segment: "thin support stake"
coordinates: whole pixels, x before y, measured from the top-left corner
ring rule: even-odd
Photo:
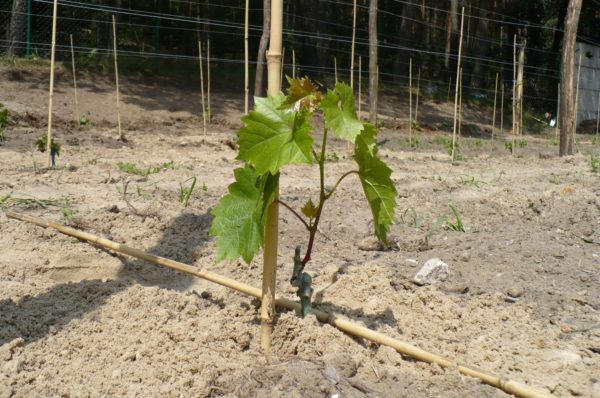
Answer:
[[[76,75],[75,60],[74,56],[73,37],[71,33],[70,35],[70,45],[71,49],[72,67],[73,80],[74,94],[74,108],[75,120],[78,125],[80,121],[80,119],[78,105],[77,84]]]
[[[413,122],[412,101],[412,56],[409,60],[409,147],[413,146],[412,145],[412,130]]]
[[[211,105],[211,79],[210,56],[210,41],[208,38],[207,43],[207,122],[210,123],[211,121],[212,110]]]
[[[457,142],[456,140],[457,122],[458,104],[459,84],[459,80],[461,63],[462,47],[463,39],[464,17],[464,7],[462,7],[461,22],[461,30],[459,44],[459,48],[457,65],[456,76],[456,88],[455,92],[454,113],[454,120],[452,145],[451,160],[453,163],[455,159],[456,146]]]
[[[458,131],[457,144],[460,145],[459,143],[461,138],[462,116],[462,96],[463,70],[461,66],[459,77],[459,98],[458,119]]]
[[[493,149],[494,143],[494,137],[495,129],[496,115],[497,99],[497,95],[498,81],[499,75],[497,72],[496,75],[495,82],[494,99],[493,114],[491,140],[491,145]]]
[[[113,48],[114,68],[115,72],[116,94],[116,104],[117,116],[118,134],[120,140],[124,140],[124,136],[121,127],[120,104],[120,98],[119,79],[117,57],[117,43],[116,28],[115,17],[113,13],[112,17],[113,33]]]
[[[338,78],[337,65],[337,60],[335,56],[334,57],[334,68],[335,84],[339,83],[338,82]]]
[[[261,297],[261,345],[266,356],[271,357],[271,340],[275,311],[276,276],[278,251],[278,225],[279,209],[277,201],[279,197],[279,185],[275,189],[274,201],[267,210],[263,259],[263,275]],[[269,49],[267,53],[268,79],[268,87],[267,94],[271,96],[279,95],[281,88],[280,73],[281,63],[283,19],[283,0],[271,0],[271,24]]]
[[[203,67],[202,58],[202,54],[201,41],[198,41],[199,59],[200,78],[201,98],[201,104],[203,124],[203,135],[204,141],[206,138],[207,131],[206,120],[205,100],[204,87]]]
[[[343,318],[338,315],[313,308],[312,312],[320,322],[327,323],[350,335],[367,339],[381,345],[389,346],[398,352],[424,362],[436,364],[444,368],[453,368],[465,375],[479,379],[484,383],[500,389],[521,398],[550,398],[547,394],[520,383],[465,364],[459,363],[455,360],[431,353],[411,344],[398,340]],[[7,218],[19,220],[37,225],[44,228],[51,228],[63,234],[87,241],[92,244],[160,266],[194,276],[256,298],[262,298],[262,291],[257,288],[200,268],[155,255],[85,232],[53,222],[49,222],[39,218],[6,210]],[[274,303],[279,307],[298,312],[302,309],[298,302],[283,298],[276,298]]]
[[[350,85],[353,90],[354,87],[354,63],[355,47],[356,29],[357,7],[357,0],[354,0],[353,5],[353,28],[352,33],[351,56],[350,79]]]
[[[516,119],[517,94],[516,81],[517,58],[516,47],[516,34],[514,34],[513,53],[513,84],[512,107],[512,140],[511,153],[514,157],[515,152],[517,128]]]
[[[504,82],[501,82],[501,98],[500,123],[500,135],[503,136],[504,132]]]
[[[52,167],[52,155],[51,151],[52,135],[52,109],[53,103],[54,81],[55,50],[56,42],[56,35],[57,13],[57,0],[54,0],[53,7],[52,35],[51,46],[50,78],[49,94],[48,117],[47,142],[46,150],[47,154],[48,168]]]
[[[362,72],[362,67],[361,56],[359,56],[359,69],[358,78],[359,82],[358,89],[358,116],[359,120],[363,120],[361,118],[361,92]]]
[[[249,40],[248,35],[249,27],[249,0],[246,0],[245,5],[245,14],[244,37],[245,64],[244,69],[244,96],[245,100],[244,112],[247,115],[249,112]]]
[[[296,76],[296,68],[295,55],[295,51],[296,50],[292,49],[292,76],[295,80]]]
[[[418,73],[417,81],[416,100],[415,111],[415,115],[414,120],[415,118],[415,124],[418,125],[418,116],[419,104],[420,84],[421,69],[419,66]]]
[[[573,134],[573,138],[572,140],[574,147],[576,143],[576,133],[578,122],[578,111],[579,105],[578,101],[579,95],[580,77],[581,65],[582,58],[581,49],[580,50],[578,64],[578,68],[576,88],[575,99],[574,121]]]

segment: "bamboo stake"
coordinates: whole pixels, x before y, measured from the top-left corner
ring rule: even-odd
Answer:
[[[292,72],[292,76],[295,80],[296,76],[296,71],[295,54],[295,50],[292,50],[292,68],[293,68]]]
[[[358,116],[359,120],[363,120],[361,118],[361,91],[362,73],[362,69],[361,56],[359,56],[359,71],[358,78],[359,82],[358,91]]]
[[[337,61],[335,55],[334,57],[334,68],[335,84],[339,83],[338,82],[338,78],[337,63]]]
[[[494,143],[494,135],[495,129],[496,115],[497,97],[498,79],[499,75],[497,71],[495,81],[495,83],[494,100],[493,113],[492,132],[491,137],[491,145],[493,149]]]
[[[523,46],[520,50],[519,55],[519,71],[518,84],[520,107],[519,135],[523,138],[524,132],[523,117],[524,117],[523,113],[524,91],[524,72],[525,56],[525,52],[527,41],[528,40],[524,39]]]
[[[378,344],[388,346],[403,354],[421,361],[439,365],[444,368],[454,368],[465,375],[477,378],[487,384],[519,397],[526,398],[550,398],[545,393],[520,383],[491,373],[424,350],[408,343],[390,337],[345,319],[338,315],[313,308],[312,312],[319,321],[329,324],[348,334],[361,338],[365,338]],[[6,211],[7,218],[31,223],[44,228],[51,228],[63,234],[77,238],[98,246],[145,261],[203,279],[237,291],[256,298],[262,298],[262,293],[260,289],[215,273],[166,258],[150,254],[140,250],[82,231],[37,217]],[[274,303],[280,307],[299,312],[301,308],[300,303],[283,298],[277,298]]]
[[[275,313],[275,299],[278,241],[278,219],[279,211],[277,200],[279,196],[279,186],[275,190],[275,199],[268,209],[267,214],[265,232],[265,239],[263,259],[263,275],[261,296],[262,300],[261,311],[261,345],[267,357],[270,357],[271,349],[271,338],[273,327],[273,321]],[[280,73],[281,63],[283,16],[283,0],[271,0],[271,16],[270,45],[267,53],[268,71],[268,95],[273,96],[278,95],[281,89]]]
[[[504,119],[504,84],[502,81],[501,88],[501,99],[500,124],[500,135],[503,136],[504,130],[504,123],[503,125]]]
[[[514,34],[513,55],[513,84],[512,107],[512,142],[511,153],[514,157],[515,152],[516,142],[516,133],[517,135],[516,126],[516,103],[517,97],[516,99],[517,94],[516,81],[516,61],[517,57],[516,52],[516,34]]]
[[[409,146],[413,145],[412,144],[412,126],[413,122],[412,103],[412,56],[409,60]]]
[[[580,79],[581,63],[582,58],[581,55],[581,51],[580,49],[579,58],[578,68],[577,79],[576,87],[575,100],[574,121],[573,135],[573,139],[572,140],[574,146],[576,143],[576,132],[577,126],[578,112],[579,102],[578,104],[579,90]]]
[[[246,0],[245,5],[245,14],[244,37],[245,59],[245,64],[244,71],[245,75],[244,79],[245,89],[245,102],[244,113],[247,115],[249,112],[249,46],[248,42],[249,20],[249,0]]]
[[[558,84],[557,107],[556,117],[555,134],[555,138],[557,138],[558,140],[559,127],[559,123],[560,103],[560,81]]]
[[[207,131],[206,122],[205,98],[204,93],[204,84],[203,69],[202,56],[201,41],[198,41],[199,59],[200,80],[201,92],[201,104],[203,124],[203,135],[204,141],[206,138]]]
[[[456,78],[456,86],[454,108],[453,138],[452,143],[451,161],[454,162],[456,149],[456,139],[457,119],[458,105],[459,83],[460,69],[461,65],[462,45],[463,39],[464,17],[464,6],[462,7],[461,22],[461,28],[459,44],[459,48],[457,65]]]
[[[350,80],[350,85],[353,90],[354,86],[353,87],[354,80],[354,64],[355,44],[356,30],[357,8],[357,0],[354,0],[353,5],[353,27],[352,36],[351,53],[351,57]]]
[[[122,132],[121,126],[120,105],[120,98],[119,79],[117,59],[117,48],[116,27],[115,18],[113,13],[112,17],[113,33],[113,53],[115,74],[116,90],[117,119],[118,127],[118,134],[120,140],[124,140],[124,136]]]
[[[50,75],[49,97],[48,112],[47,146],[46,147],[48,167],[51,168],[52,166],[52,155],[51,151],[52,135],[52,113],[53,103],[54,81],[55,50],[56,42],[56,35],[57,13],[57,0],[54,0],[53,5],[52,37],[51,42],[51,52]]]
[[[417,87],[416,98],[415,115],[414,120],[415,118],[415,124],[418,125],[418,114],[419,104],[420,84],[421,69],[419,66],[418,72]]]
[[[461,137],[462,117],[462,85],[463,79],[462,81],[463,70],[461,66],[459,77],[459,100],[458,121],[458,134],[457,143],[460,141]]]
[[[600,119],[600,91],[598,94],[598,105],[597,116],[596,135],[596,143],[599,144],[600,144],[599,137]]]
[[[70,43],[72,60],[72,64],[73,84],[74,89],[75,119],[77,124],[79,124],[80,120],[78,105],[77,86],[76,75],[75,60],[74,56],[73,37],[71,33],[70,36]]]
[[[284,46],[282,52],[281,67],[280,80],[283,85],[284,79],[284,72],[285,52],[285,48]]]
[[[210,125],[211,119],[211,81],[210,58],[210,41],[208,38],[207,43],[207,121]]]

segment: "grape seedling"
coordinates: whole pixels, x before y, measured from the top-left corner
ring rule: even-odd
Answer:
[[[311,311],[312,279],[304,270],[310,260],[318,227],[326,201],[330,199],[342,181],[348,176],[357,175],[371,209],[374,221],[374,231],[379,240],[386,242],[389,229],[393,222],[397,191],[391,178],[392,171],[377,155],[376,136],[378,130],[371,124],[361,122],[357,117],[352,89],[343,83],[336,84],[334,88],[322,93],[317,85],[307,78],[296,79],[288,78],[290,85],[287,96],[282,94],[265,98],[256,98],[254,111],[242,118],[244,126],[238,133],[239,159],[246,162],[245,166],[234,171],[235,180],[212,213],[215,217],[209,233],[217,238],[217,261],[241,258],[248,264],[263,246],[267,209],[275,201],[292,212],[307,230],[308,238],[305,254],[301,256],[301,244],[296,247],[294,258],[294,270],[291,279],[292,285],[298,288],[297,294],[301,300],[303,316]],[[283,166],[300,163],[315,164],[319,167],[319,196],[317,201],[308,198],[300,211],[296,211],[288,204],[276,198],[275,194],[279,179],[279,172]],[[357,168],[341,175],[331,189],[325,190],[327,147],[329,133],[354,144],[354,158]],[[324,124],[320,147],[315,147],[311,121],[317,112],[323,112]]]

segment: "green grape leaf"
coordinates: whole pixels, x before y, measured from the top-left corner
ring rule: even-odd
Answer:
[[[255,98],[255,110],[242,118],[245,125],[238,133],[239,154],[237,159],[244,160],[254,167],[257,174],[262,175],[268,172],[275,175],[283,165],[298,163],[312,163],[313,159],[312,150],[313,139],[310,133],[312,127],[310,123],[311,113],[307,110],[296,112],[280,109],[285,97],[280,93],[279,95],[265,98]]]
[[[281,107],[283,109],[289,108],[298,104],[300,109],[306,109],[313,111],[321,102],[322,95],[316,84],[306,77],[297,79],[288,77],[289,87],[287,90],[287,95]]]
[[[316,217],[317,213],[317,208],[310,198],[309,199],[306,203],[302,209],[303,214],[310,218],[310,219],[314,219]]]
[[[374,220],[376,236],[383,242],[387,242],[387,234],[394,221],[394,210],[396,206],[396,200],[397,192],[391,177],[392,171],[377,155],[377,150],[374,144],[374,136],[371,135],[370,127],[366,127],[366,131],[359,135],[356,140],[355,147],[355,159],[359,167],[359,177],[366,197],[370,205]]]
[[[356,138],[363,129],[363,125],[357,117],[352,89],[347,85],[343,83],[337,83],[334,90],[329,90],[321,102],[320,109],[323,110],[325,118],[325,127],[330,128],[335,136],[342,138],[354,143]]]
[[[217,206],[211,213],[214,217],[209,234],[217,237],[216,248],[217,263],[226,259],[234,260],[240,257],[249,264],[263,245],[267,210],[269,206],[274,200],[278,177],[268,174],[261,176],[249,165],[244,168],[239,168],[234,171],[235,181],[228,188],[229,193],[220,200]]]

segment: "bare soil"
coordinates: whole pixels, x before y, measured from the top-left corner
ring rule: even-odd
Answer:
[[[370,212],[356,181],[346,180],[329,203],[308,271],[313,275],[316,305],[379,331],[431,351],[527,384],[558,396],[600,397],[600,175],[592,172],[589,153],[600,155],[600,148],[581,135],[578,155],[559,159],[552,132],[525,137],[527,143],[514,158],[504,147],[506,132],[496,138],[494,151],[490,141],[490,114],[475,106],[465,108],[461,147],[464,160],[451,165],[442,141],[448,137],[452,105],[428,101],[420,105],[419,147],[409,148],[406,101],[387,96],[383,102],[380,152],[390,164],[399,191],[397,221],[392,230],[394,247],[389,251],[364,250],[370,236]],[[310,317],[301,320],[295,313],[279,312],[273,338],[273,359],[267,362],[260,349],[258,302],[220,286],[112,253],[49,230],[9,219],[0,211],[0,397],[205,397],[503,397],[507,395],[459,372],[411,360],[388,348],[349,336]],[[56,199],[46,206],[8,199],[4,207],[58,221],[134,247],[260,286],[261,258],[248,265],[239,262],[214,264],[214,240],[208,236],[212,210],[232,179],[232,170],[241,165],[233,149],[243,94],[213,91],[214,119],[203,138],[198,94],[194,87],[155,79],[123,78],[122,113],[127,142],[117,140],[114,97],[110,76],[85,75],[80,78],[80,109],[91,118],[91,126],[78,126],[73,120],[73,104],[68,69],[58,70],[54,133],[63,146],[56,171],[45,168],[46,156],[33,150],[34,140],[46,131],[47,73],[39,68],[0,68],[0,101],[11,110],[11,122],[0,150],[0,198],[11,192],[14,198]],[[290,213],[281,208],[278,292],[295,299],[290,280],[294,246],[307,243],[303,228]],[[316,168],[300,166],[285,168],[281,182],[282,200],[297,208],[318,192]],[[411,279],[426,260],[437,257],[449,264],[451,276],[441,284],[419,287]],[[328,168],[333,178],[354,167],[345,143],[333,141]],[[131,162],[143,169],[172,161],[175,166],[145,177],[121,172],[116,163]],[[179,183],[193,176],[199,180],[188,208],[179,201]],[[457,207],[467,232],[454,231],[445,225],[455,220],[449,205]]]

